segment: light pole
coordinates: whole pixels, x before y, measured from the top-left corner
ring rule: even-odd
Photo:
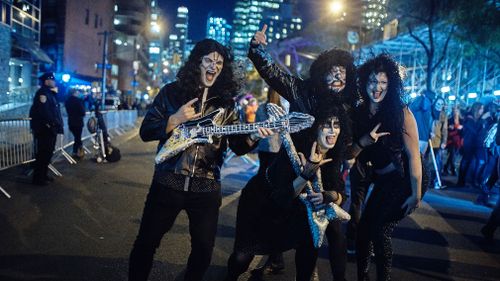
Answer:
[[[108,61],[107,57],[108,47],[108,36],[113,33],[112,32],[107,31],[96,33],[99,35],[103,35],[103,44],[102,65],[102,75],[101,96],[102,100],[101,105],[103,111],[105,108],[105,101],[106,91],[105,93],[106,87],[106,73]]]

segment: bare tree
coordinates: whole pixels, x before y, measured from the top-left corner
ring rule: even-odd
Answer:
[[[409,35],[417,41],[423,48],[426,54],[426,85],[427,93],[433,93],[432,81],[434,72],[445,59],[449,44],[456,28],[455,24],[448,24],[444,22],[447,12],[454,7],[453,1],[447,0],[423,0],[417,1],[393,0],[389,2],[388,11],[394,14],[399,20],[401,24],[407,28]]]

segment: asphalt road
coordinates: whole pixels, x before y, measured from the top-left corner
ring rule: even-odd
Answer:
[[[128,256],[137,233],[144,203],[152,177],[155,143],[142,143],[134,130],[113,140],[122,150],[122,160],[116,163],[96,164],[88,158],[73,166],[61,160],[54,165],[64,175],[49,186],[41,187],[30,185],[23,166],[0,172],[0,186],[13,196],[10,200],[0,194],[0,280],[70,280],[109,281],[126,280],[128,263]],[[462,188],[442,190],[431,190],[426,195],[423,206],[401,222],[395,231],[393,240],[394,252],[393,280],[500,280],[500,234],[497,230],[495,243],[488,243],[483,240],[479,231],[492,209],[472,203],[477,195],[475,191]],[[206,275],[206,280],[220,281],[224,277],[227,259],[232,250],[236,209],[240,190],[258,168],[240,158],[234,158],[223,168],[223,203],[220,214],[217,237],[211,266]],[[181,212],[174,227],[164,238],[155,258],[150,280],[181,280],[190,248],[186,214]],[[294,281],[293,251],[285,252],[286,268],[283,274],[263,277],[270,281]],[[326,250],[323,246],[318,263],[319,280],[331,280]],[[355,263],[350,259],[347,270],[347,280],[355,280]],[[263,263],[262,257],[257,257],[252,264],[252,268]],[[249,280],[251,274],[247,273],[239,280]]]

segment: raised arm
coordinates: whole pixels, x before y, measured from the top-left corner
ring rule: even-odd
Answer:
[[[409,169],[412,193],[410,197],[406,200],[402,206],[404,210],[406,207],[406,214],[408,214],[414,209],[419,206],[422,195],[422,166],[418,141],[419,141],[416,121],[411,111],[407,107],[404,110],[404,129],[403,138],[405,150],[409,160]]]
[[[271,88],[275,90],[284,98],[289,102],[293,102],[298,98],[297,93],[298,86],[302,81],[301,79],[290,74],[282,70],[274,61],[270,55],[266,51],[264,46],[267,45],[265,33],[268,25],[264,25],[263,29],[256,32],[250,44],[248,55],[249,59],[251,60],[259,74]]]

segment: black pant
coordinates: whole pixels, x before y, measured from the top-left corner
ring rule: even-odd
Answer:
[[[456,171],[455,163],[456,159],[457,156],[459,152],[458,148],[450,146],[450,147],[447,148],[448,153],[448,157],[447,161],[444,166],[443,170],[444,172],[448,172],[448,171],[453,175],[455,175]]]
[[[357,265],[358,280],[368,280],[368,276],[370,259],[370,249],[372,244],[374,249],[377,274],[377,280],[381,281],[386,280],[390,280],[390,274],[392,266],[392,247],[391,238],[393,230],[397,224],[404,216],[404,210],[400,207],[411,194],[411,189],[409,179],[405,179],[400,176],[399,172],[395,171],[382,176],[377,175],[374,188],[367,203],[358,226],[356,243]]]
[[[346,235],[348,240],[356,240],[356,232],[361,216],[362,209],[364,201],[366,197],[370,184],[372,183],[371,172],[368,168],[363,168],[364,176],[360,171],[358,165],[361,165],[357,163],[351,168],[349,175],[350,180],[351,196],[351,202],[349,210],[349,214],[351,215],[351,220],[348,222],[347,227]]]
[[[325,235],[328,241],[328,245],[329,259],[332,273],[334,281],[344,281],[347,261],[347,249],[345,237],[342,230],[341,221],[332,221],[328,224]]]
[[[263,174],[267,168],[268,167],[270,166],[278,154],[279,153],[268,152],[262,151],[258,151],[258,155],[259,161],[260,163],[258,172],[259,174]]]
[[[83,127],[69,127],[69,129],[73,135],[74,137],[73,154],[77,154],[79,149],[82,147],[82,141],[81,139]]]
[[[35,159],[34,167],[33,182],[38,183],[42,183],[47,179],[48,167],[52,158],[55,147],[57,136],[47,129],[34,135],[35,149]]]
[[[318,249],[315,248],[312,242],[312,238],[310,235],[300,243],[296,248],[295,258],[296,270],[296,281],[310,281],[315,268],[318,255]],[[228,272],[225,281],[237,281],[239,276],[247,270],[254,257],[253,253],[233,252],[228,261]]]
[[[184,280],[202,280],[204,274],[210,264],[216,234],[219,209],[222,198],[220,190],[212,192],[187,192],[174,190],[153,182],[147,198],[139,232],[130,255],[129,270],[129,281],[147,280],[151,268],[154,255],[165,233],[169,231],[174,223],[177,216],[181,210],[185,210],[189,220],[189,231],[191,238],[191,252],[188,261]]]

